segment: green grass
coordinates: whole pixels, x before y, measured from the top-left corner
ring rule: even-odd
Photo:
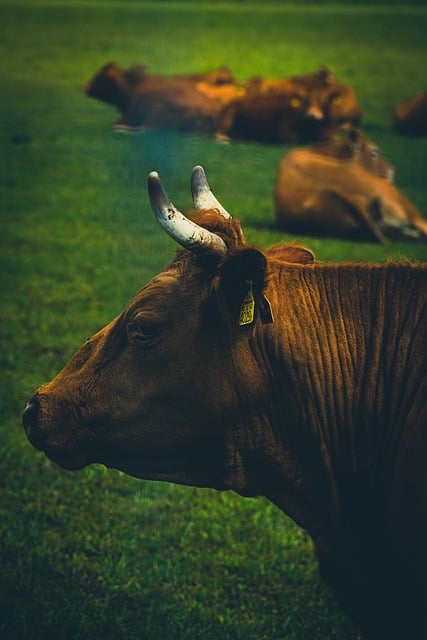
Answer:
[[[0,637],[8,639],[196,640],[241,639],[333,640],[353,637],[352,625],[338,609],[333,596],[319,579],[310,541],[291,521],[263,499],[243,500],[235,495],[140,481],[97,467],[67,475],[30,448],[21,430],[20,413],[35,388],[52,377],[84,340],[122,310],[134,293],[170,259],[175,246],[157,227],[147,205],[146,178],[149,171],[158,169],[175,204],[184,210],[190,204],[189,179],[192,165],[203,164],[216,194],[244,226],[247,238],[265,248],[283,237],[274,227],[272,188],[278,160],[288,148],[245,144],[218,145],[210,139],[155,132],[123,137],[112,132],[115,111],[84,96],[82,86],[101,65],[112,58],[125,67],[136,61],[149,63],[153,71],[166,73],[203,70],[225,63],[243,80],[253,74],[278,75],[307,72],[327,63],[341,79],[354,83],[364,109],[364,127],[397,169],[397,184],[423,211],[427,211],[426,172],[427,140],[400,138],[390,130],[392,105],[425,85],[427,9],[417,8],[315,6],[168,4],[125,2],[7,2],[0,0],[0,53],[3,64],[0,103],[1,310],[0,357],[2,375],[0,393],[1,470],[0,529]],[[313,238],[299,238],[323,260],[385,260],[392,256],[427,260],[426,246],[395,243],[386,246]]]

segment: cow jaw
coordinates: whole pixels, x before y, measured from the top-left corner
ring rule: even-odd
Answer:
[[[116,469],[134,477],[147,480],[164,481],[190,486],[224,489],[222,473],[223,444],[219,438],[205,441],[189,442],[162,447],[157,450],[149,449],[134,450],[124,449],[115,451],[113,456],[102,452],[100,462],[109,468]]]
[[[76,415],[71,419],[72,408],[65,409],[66,401],[55,398],[55,391],[42,390],[29,403],[24,412],[24,426],[30,443],[56,464],[65,470],[74,471],[95,463],[119,470],[135,477],[151,480],[162,480],[198,486],[218,486],[218,463],[223,451],[221,437],[192,435],[190,428],[173,422],[166,408],[161,418],[158,411],[155,425],[147,413],[140,412],[137,418],[124,419],[118,423],[110,418],[97,416],[92,422],[79,422]],[[217,468],[212,467],[214,459]],[[185,415],[185,407],[180,411]],[[68,413],[70,419],[64,419]]]
[[[75,429],[71,428],[65,429],[59,429],[55,426],[46,426],[48,422],[45,418],[41,419],[36,413],[41,413],[39,409],[41,405],[39,398],[36,395],[27,405],[24,412],[23,417],[24,428],[26,432],[28,439],[34,448],[44,452],[47,457],[64,469],[71,471],[78,470],[88,465],[91,461],[88,447],[86,442],[80,444],[81,438],[75,438]]]

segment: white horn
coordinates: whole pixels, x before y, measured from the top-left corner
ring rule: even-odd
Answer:
[[[191,179],[191,190],[195,207],[199,209],[216,209],[224,218],[229,219],[232,217],[224,208],[216,198],[212,192],[208,183],[203,167],[199,166],[195,166],[193,169]]]
[[[178,211],[170,201],[163,188],[159,176],[157,172],[150,172],[148,179],[148,189],[151,206],[156,219],[169,236],[181,245],[195,253],[215,254],[226,255],[228,250],[227,246],[221,237],[191,221]]]

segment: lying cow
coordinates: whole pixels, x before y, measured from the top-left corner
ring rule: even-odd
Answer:
[[[270,79],[257,78],[248,83],[246,92],[224,107],[219,120],[218,135],[220,139],[241,139],[272,143],[301,143],[328,139],[338,127],[346,123],[354,125],[358,124],[361,118],[361,111],[354,89],[350,86],[338,82],[328,69],[322,67],[316,73],[280,79]]]
[[[393,111],[394,128],[400,133],[408,135],[423,136],[427,135],[427,89],[417,93],[413,96],[402,102],[396,105]]]
[[[89,97],[100,100],[117,107],[123,114],[129,106],[129,101],[139,86],[147,82],[152,83],[177,80],[196,83],[202,82],[213,87],[235,84],[235,80],[231,72],[227,67],[223,66],[213,71],[202,73],[184,74],[168,76],[150,74],[145,65],[135,65],[126,70],[122,70],[115,62],[109,62],[101,67],[95,75],[87,84],[85,90]]]
[[[219,113],[226,103],[242,93],[243,89],[236,84],[230,71],[225,66],[207,73],[166,76],[151,74],[142,66],[136,66],[124,71],[113,62],[103,66],[85,87],[88,96],[111,104],[119,109],[121,116],[116,124],[119,129],[169,127],[185,131],[192,131],[200,133],[214,132]]]
[[[209,189],[202,168],[195,168],[191,182],[196,210],[191,219],[182,215],[168,199],[155,172],[148,177],[152,208],[162,228],[184,247],[164,270],[138,293],[124,312],[84,344],[56,378],[36,391],[22,417],[29,441],[59,465],[73,471],[96,461],[138,477],[220,489],[232,489],[245,496],[265,495],[312,535],[323,575],[335,588],[340,599],[371,639],[399,640],[426,637],[427,559],[427,428],[425,331],[427,319],[427,265],[316,264],[309,249],[284,245],[264,252],[246,244],[239,222],[224,210]]]
[[[277,223],[282,228],[293,232],[360,238],[384,242],[388,239],[427,239],[427,222],[416,207],[393,185],[394,170],[380,155],[377,147],[356,129],[350,128],[342,138],[338,135],[331,141],[322,145],[293,150],[282,158],[279,164],[275,182],[274,197]]]

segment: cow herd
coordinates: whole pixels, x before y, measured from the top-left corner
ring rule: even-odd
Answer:
[[[107,62],[86,85],[86,95],[115,106],[121,114],[114,127],[121,132],[146,128],[173,128],[183,132],[215,136],[218,141],[240,140],[271,144],[313,145],[289,153],[282,158],[277,169],[273,199],[278,227],[284,230],[315,235],[328,235],[382,242],[392,239],[427,240],[427,224],[422,215],[394,183],[394,173],[376,147],[358,127],[362,118],[362,111],[355,91],[351,85],[340,82],[328,68],[321,67],[313,73],[277,78],[254,77],[244,83],[238,82],[230,70],[224,66],[208,72],[168,76],[151,74],[145,66],[135,65],[124,71],[114,62]],[[427,135],[427,90],[395,106],[392,116],[395,129],[401,134]]]
[[[220,140],[236,139],[272,143],[301,143],[327,139],[337,126],[347,123],[358,124],[362,116],[356,95],[351,86],[340,83],[328,69],[323,67],[313,73],[285,78],[270,79],[255,77],[244,83],[238,82],[226,66],[206,73],[166,76],[150,74],[144,66],[138,65],[123,71],[115,62],[109,62],[100,69],[86,86],[87,96],[115,105],[122,114],[116,123],[117,129],[130,129],[164,127],[172,127],[182,131],[214,134]]]

